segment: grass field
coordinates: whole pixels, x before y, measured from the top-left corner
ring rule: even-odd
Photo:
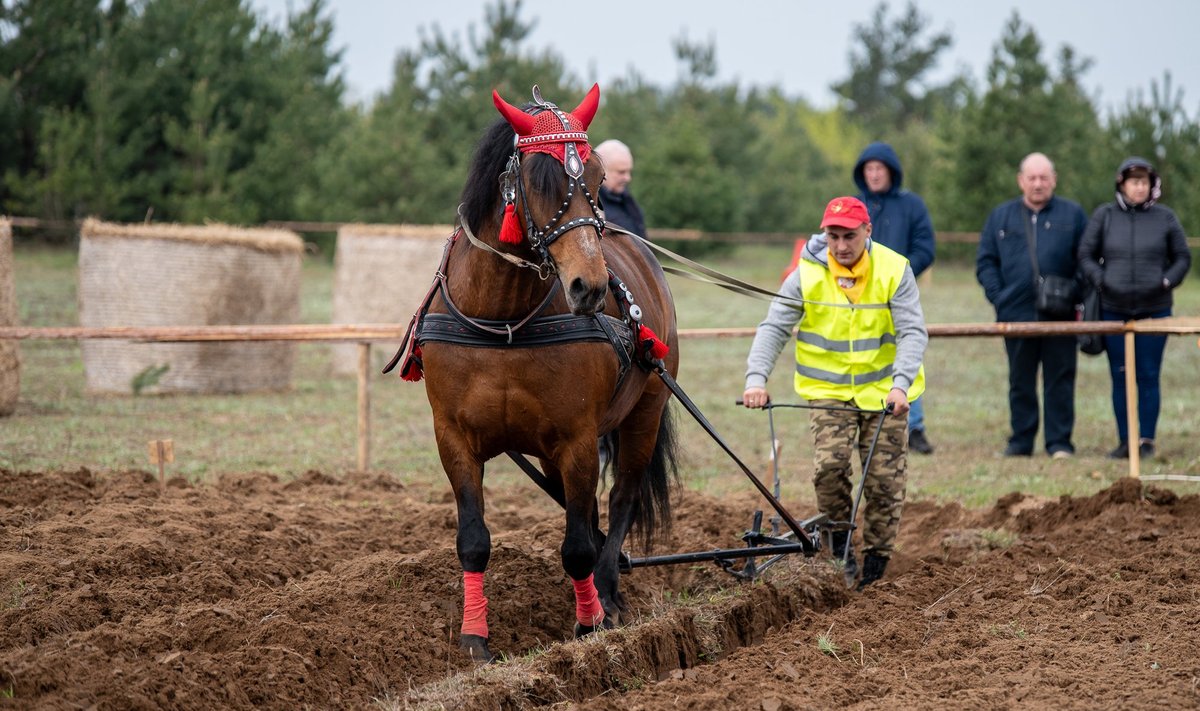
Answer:
[[[67,341],[22,341],[22,391],[17,413],[0,421],[0,467],[32,471],[87,467],[100,470],[147,468],[146,441],[173,438],[177,460],[170,471],[200,481],[230,471],[265,471],[290,476],[312,469],[334,473],[355,467],[356,385],[354,379],[329,376],[328,345],[299,344],[292,390],[283,393],[228,396],[97,396],[86,393],[79,344]],[[1115,442],[1106,359],[1081,356],[1077,386],[1075,443],[1080,455],[1067,461],[999,457],[1008,432],[1005,359],[1001,342],[994,338],[933,338],[927,356],[927,427],[937,451],[932,457],[910,456],[909,495],[983,505],[1012,490],[1040,496],[1092,493],[1127,473],[1126,464],[1103,458]],[[766,415],[733,406],[741,392],[748,339],[685,340],[679,381],[739,454],[753,467],[764,472],[769,449]],[[442,479],[423,387],[374,373],[372,468],[405,479],[437,482]],[[1142,474],[1200,474],[1200,450],[1194,437],[1200,423],[1194,404],[1200,393],[1200,351],[1193,336],[1173,337],[1167,349],[1157,459],[1143,463]],[[18,246],[15,256],[20,323],[29,326],[68,326],[78,324],[74,251]],[[974,278],[972,263],[942,261],[921,289],[928,323],[989,322],[994,316]],[[672,278],[681,327],[754,326],[762,318],[767,304],[705,285]],[[717,494],[749,490],[744,477],[681,408],[677,417],[685,446],[683,485]],[[779,410],[775,417],[776,433],[785,442],[781,459],[786,500],[811,502],[810,461],[806,414],[797,410]],[[704,260],[711,266],[763,286],[774,287],[790,252],[789,248],[753,246]],[[330,318],[333,268],[325,259],[309,258],[303,268],[302,321],[326,324]],[[790,386],[791,354],[785,348],[770,387],[777,402],[796,402]],[[1200,282],[1194,277],[1177,291],[1176,314],[1200,314]],[[507,462],[497,462],[489,467],[489,486],[531,486]],[[1200,491],[1194,484],[1165,483],[1181,492]],[[377,344],[376,350],[390,353],[395,344]]]

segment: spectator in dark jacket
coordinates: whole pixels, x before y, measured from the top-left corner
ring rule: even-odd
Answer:
[[[1079,264],[1085,279],[1101,291],[1101,318],[1110,322],[1171,316],[1173,301],[1172,292],[1187,275],[1191,257],[1184,232],[1173,210],[1156,203],[1161,194],[1161,179],[1151,164],[1143,158],[1133,157],[1124,161],[1117,170],[1115,201],[1098,207],[1087,226],[1078,249]],[[1139,456],[1152,458],[1161,397],[1159,380],[1167,335],[1136,334],[1135,341],[1138,420],[1140,424]],[[1128,458],[1130,442],[1126,401],[1124,335],[1105,336],[1112,383],[1112,397],[1119,445],[1109,453],[1109,458]]]
[[[605,220],[644,237],[647,233],[643,213],[628,187],[632,178],[633,160],[630,149],[621,140],[609,139],[597,145],[594,150],[601,158],[605,171],[605,177],[600,189],[600,203],[605,215]]]
[[[920,196],[912,192],[902,189],[903,171],[896,152],[888,143],[876,142],[867,146],[860,155],[853,171],[853,178],[860,191],[860,198],[868,209],[873,227],[872,241],[886,246],[906,257],[915,276],[919,276],[933,263],[935,255],[935,235],[929,212]],[[926,436],[924,403],[922,395],[910,403],[909,422],[909,450],[923,454],[933,454],[933,447]]]
[[[1076,253],[1088,217],[1078,203],[1055,196],[1056,175],[1052,162],[1042,153],[1032,153],[1023,160],[1016,180],[1023,194],[996,207],[988,218],[979,239],[976,275],[1000,322],[1056,320],[1038,312],[1035,306],[1035,280],[1030,245],[1034,245],[1038,274],[1074,278],[1077,270]],[[1074,391],[1077,361],[1076,339],[1073,335],[1004,339],[1009,366],[1010,435],[1004,456],[1031,456],[1039,423],[1036,381],[1039,364],[1042,368],[1046,450],[1055,459],[1073,455]],[[1073,314],[1057,317],[1063,320],[1075,318]]]

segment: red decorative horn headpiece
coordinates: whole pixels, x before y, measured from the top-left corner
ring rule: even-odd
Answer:
[[[540,152],[550,154],[563,163],[568,174],[576,178],[582,175],[583,165],[591,154],[586,131],[598,108],[599,86],[595,83],[583,100],[573,111],[565,112],[554,104],[542,99],[539,88],[535,85],[533,91],[534,105],[530,114],[506,102],[497,92],[493,90],[493,102],[517,134],[517,146],[522,153]]]

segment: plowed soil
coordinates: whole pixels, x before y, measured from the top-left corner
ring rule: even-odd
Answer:
[[[172,479],[164,491],[148,472],[0,472],[0,708],[204,709],[223,708],[525,708],[546,705],[608,709],[1061,708],[1197,708],[1200,693],[1200,501],[1124,480],[1090,498],[1037,502],[1013,494],[984,511],[917,501],[906,507],[899,553],[885,579],[862,593],[846,592],[834,565],[822,558],[788,558],[758,583],[740,583],[711,564],[635,570],[623,580],[637,619],[626,627],[570,642],[574,601],[557,556],[563,525],[553,504],[529,487],[488,493],[494,552],[487,579],[492,647],[506,661],[476,669],[457,649],[462,580],[454,550],[455,512],[448,490],[406,486],[389,476],[308,474],[288,482],[263,474],[230,475],[203,487]],[[756,501],[682,494],[671,539],[660,544],[661,552],[736,546]]]

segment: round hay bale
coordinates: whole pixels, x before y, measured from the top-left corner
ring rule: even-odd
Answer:
[[[341,226],[337,235],[332,313],[332,321],[336,324],[372,323],[407,323],[430,287],[447,239],[454,229],[448,225],[377,225],[352,224]],[[332,345],[332,369],[335,374],[350,374],[356,372],[358,360],[356,343]],[[381,368],[391,354],[386,348],[375,348],[373,352],[373,364]]]
[[[239,228],[222,225],[116,224],[90,219],[83,224],[80,237],[79,272],[80,325],[87,327],[118,326],[186,326],[285,324],[299,320],[299,293],[303,242],[295,233],[279,230]],[[228,393],[286,389],[290,386],[296,346],[294,342],[148,343],[100,339],[83,341],[82,348],[87,387],[90,391],[113,393]]]
[[[0,326],[16,326],[18,317],[16,303],[14,273],[13,248],[11,223],[6,217],[0,217]],[[15,410],[19,395],[20,383],[20,360],[17,340],[0,340],[0,416],[7,416]]]

